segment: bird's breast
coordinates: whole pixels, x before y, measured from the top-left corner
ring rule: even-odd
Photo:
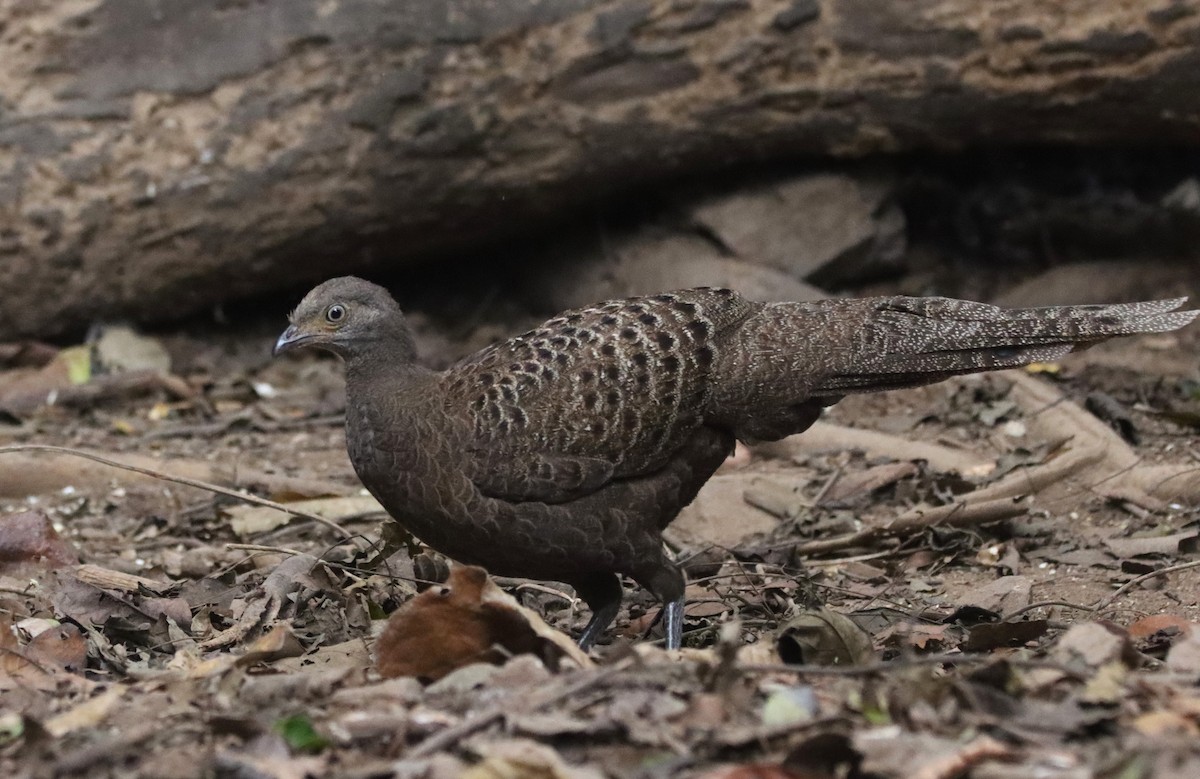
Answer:
[[[367,488],[395,518],[410,526],[415,516],[424,521],[451,521],[469,514],[478,495],[465,472],[461,446],[452,430],[448,430],[439,416],[419,407],[407,408],[374,405],[369,402],[348,402],[346,422],[347,451],[357,474]]]

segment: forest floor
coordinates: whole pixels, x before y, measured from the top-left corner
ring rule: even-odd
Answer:
[[[41,410],[10,409],[0,446],[60,446],[261,496],[333,520],[350,533],[225,494],[115,468],[62,451],[5,450],[0,456],[0,769],[5,776],[544,777],[640,776],[1013,778],[1200,776],[1200,372],[1200,328],[1107,343],[1054,364],[845,401],[830,410],[817,431],[780,443],[739,450],[668,534],[690,577],[684,651],[669,653],[657,646],[656,602],[629,581],[622,614],[589,658],[552,637],[502,663],[468,665],[429,683],[409,677],[381,680],[372,655],[386,616],[419,592],[446,593],[444,560],[411,546],[372,572],[359,566],[379,540],[381,517],[355,478],[344,449],[341,365],[321,356],[269,359],[280,317],[217,330],[155,334],[170,356],[170,381],[120,381]],[[509,610],[538,630],[578,635],[588,612],[563,585],[504,580],[480,594],[460,577],[448,587],[467,607]],[[425,356],[440,365],[527,321],[493,322],[449,335],[418,314]],[[424,656],[444,660],[449,639],[433,630],[420,637]]]

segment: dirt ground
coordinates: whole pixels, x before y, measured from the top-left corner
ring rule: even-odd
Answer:
[[[1200,572],[1195,556],[1200,540],[1200,329],[1106,343],[1054,365],[843,401],[810,436],[740,451],[668,534],[690,577],[684,651],[669,654],[655,646],[657,603],[629,581],[622,615],[589,660],[548,639],[505,662],[468,665],[428,684],[409,677],[380,680],[371,655],[385,617],[446,573],[438,557],[409,546],[373,572],[360,567],[380,539],[380,518],[360,489],[343,448],[341,366],[317,355],[271,361],[269,351],[283,311],[236,327],[157,334],[182,385],[123,384],[111,395],[8,416],[0,444],[68,447],[240,490],[321,514],[351,533],[195,487],[119,470],[60,452],[0,452],[0,773],[11,776],[645,777],[1169,777],[1200,776]],[[504,580],[500,585],[552,627],[577,636],[588,612],[562,585]],[[447,333],[417,313],[424,352],[441,365],[524,321],[494,322]],[[430,630],[423,652],[442,657],[439,635]]]

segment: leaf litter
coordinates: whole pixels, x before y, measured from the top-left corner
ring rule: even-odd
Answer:
[[[152,365],[109,358],[111,375],[148,370],[165,380],[118,383],[47,406],[23,396],[7,442],[68,447],[139,469],[130,472],[62,452],[4,451],[0,459],[0,768],[14,776],[83,775],[174,776],[771,777],[1139,777],[1200,775],[1195,739],[1200,730],[1200,562],[1194,558],[1200,487],[1195,452],[1171,416],[1192,400],[1142,376],[1093,368],[1084,354],[1050,370],[969,378],[934,387],[845,401],[806,436],[743,450],[667,534],[689,575],[685,650],[670,654],[654,646],[658,605],[634,587],[610,637],[589,659],[570,643],[588,617],[567,587],[487,578],[474,569],[450,566],[405,536],[382,538],[377,504],[362,494],[343,452],[338,367],[323,359],[268,363],[264,350],[236,349],[237,360],[177,338],[171,362],[141,343]],[[60,357],[51,346],[18,343],[0,351],[5,371],[40,371]]]

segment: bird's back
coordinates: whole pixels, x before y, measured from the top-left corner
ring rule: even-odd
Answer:
[[[511,458],[532,451],[600,458],[612,464],[614,477],[637,475],[661,466],[698,429],[712,393],[711,374],[730,333],[762,307],[728,290],[703,288],[610,302],[562,314],[531,331],[488,348],[449,369],[443,378],[446,405],[461,410],[469,418],[474,441]]]

